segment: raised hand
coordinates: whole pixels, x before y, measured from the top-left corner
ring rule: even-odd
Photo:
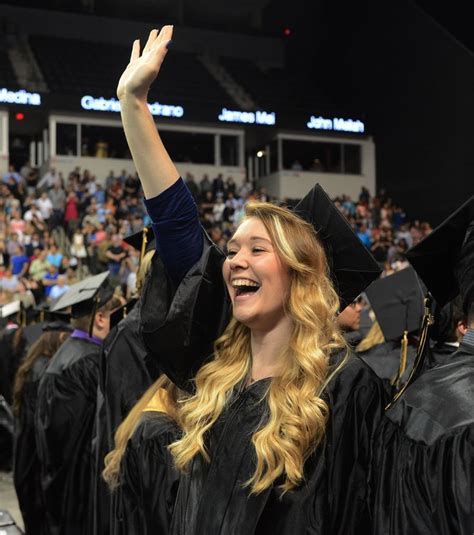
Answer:
[[[147,42],[141,54],[140,53],[140,43],[138,39],[134,41],[131,54],[130,61],[119,81],[117,89],[117,95],[119,99],[131,96],[141,100],[146,100],[149,89],[159,72],[173,34],[173,26],[169,25],[163,27],[160,32],[155,29],[150,32]]]

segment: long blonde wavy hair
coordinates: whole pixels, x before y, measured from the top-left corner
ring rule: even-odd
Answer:
[[[293,327],[285,352],[285,368],[280,376],[272,378],[266,398],[269,411],[268,422],[255,432],[252,439],[256,455],[256,466],[254,474],[246,483],[255,495],[273,485],[278,478],[284,479],[280,489],[287,491],[299,486],[304,478],[304,462],[324,438],[329,408],[322,395],[328,382],[344,363],[346,359],[335,369],[330,369],[329,358],[334,349],[347,347],[335,323],[340,301],[329,277],[329,271],[325,252],[312,226],[287,209],[267,203],[253,203],[246,205],[245,218],[258,218],[266,228],[277,254],[290,273],[290,295],[285,304],[285,312],[292,319]],[[184,399],[179,405],[179,418],[183,433],[183,437],[169,446],[178,469],[185,471],[194,457],[200,454],[206,461],[210,460],[206,445],[206,436],[221,414],[235,386],[249,377],[252,364],[250,329],[233,318],[215,345],[214,359],[201,368],[195,377],[195,393]]]

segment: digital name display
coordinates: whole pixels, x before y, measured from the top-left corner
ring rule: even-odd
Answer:
[[[330,119],[328,118],[311,116],[309,121],[307,124],[307,128],[311,129],[320,130],[336,131],[356,133],[364,133],[365,129],[364,123],[359,120],[336,118]]]
[[[31,93],[23,89],[17,91],[13,91],[6,88],[0,88],[0,103],[15,104],[35,106],[41,106],[41,97],[39,93]]]
[[[86,110],[109,112],[120,112],[120,103],[116,98],[107,99],[100,97],[97,98],[89,95],[86,95],[81,98],[81,107]],[[147,105],[152,115],[157,116],[177,118],[182,118],[184,115],[184,108],[181,106],[161,104],[162,103],[155,102]]]
[[[276,116],[275,112],[258,111],[254,112],[250,111],[228,110],[227,108],[223,108],[218,116],[218,120],[221,122],[225,122],[245,124],[252,124],[272,126],[276,125]]]

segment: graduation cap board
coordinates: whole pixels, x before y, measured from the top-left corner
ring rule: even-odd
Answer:
[[[415,246],[408,250],[406,256],[433,296],[439,306],[443,306],[457,296],[460,290],[457,267],[462,249],[466,239],[466,235],[474,219],[474,194],[459,208],[453,213],[430,234]]]
[[[380,276],[381,270],[377,262],[359,239],[346,219],[337,208],[320,185],[316,184],[312,190],[295,206],[294,212],[313,225],[322,243],[327,255],[333,283],[340,298],[342,310],[352,303],[361,292]]]
[[[109,275],[109,270],[100,274],[85,279],[71,286],[68,291],[64,293],[50,309],[51,312],[61,311],[71,307],[71,316],[74,318],[79,318],[89,314],[99,307],[105,304],[113,295],[113,289],[106,283]]]
[[[14,314],[18,313],[21,309],[21,302],[19,301],[12,301],[12,302],[2,305],[0,305],[0,318],[6,318]]]
[[[367,297],[373,309],[386,341],[400,339],[405,333],[409,334],[419,330],[421,325],[424,311],[423,294],[419,280],[413,268],[409,267],[374,282],[366,289]]]

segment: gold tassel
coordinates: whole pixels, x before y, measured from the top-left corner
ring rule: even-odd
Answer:
[[[422,323],[420,339],[418,343],[417,352],[414,364],[408,380],[385,408],[386,411],[391,408],[402,395],[407,388],[414,382],[421,372],[425,357],[425,351],[428,346],[429,348],[429,334],[431,326],[434,322],[434,318],[431,313],[432,299],[429,293],[425,300],[424,315]]]
[[[405,372],[407,364],[408,340],[408,333],[405,329],[403,336],[401,344],[401,348],[399,368],[397,375],[391,383],[398,389],[400,386],[400,382]]]
[[[148,229],[146,226],[143,230],[142,244],[140,254],[139,262],[139,266],[141,265],[143,258],[145,254],[148,241]]]

